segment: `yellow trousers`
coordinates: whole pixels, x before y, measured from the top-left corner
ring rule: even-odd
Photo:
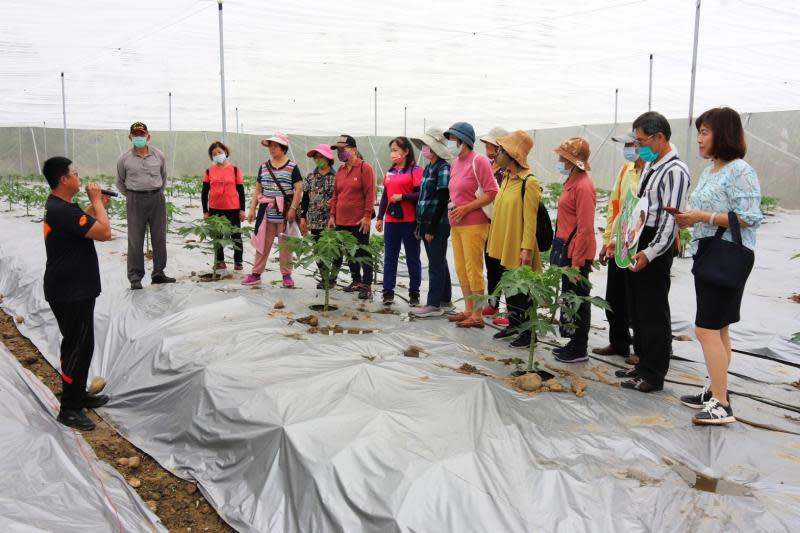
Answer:
[[[463,292],[476,293],[481,293],[485,290],[484,269],[484,254],[486,242],[490,228],[489,223],[463,226],[452,226],[451,238],[453,245],[456,272]]]

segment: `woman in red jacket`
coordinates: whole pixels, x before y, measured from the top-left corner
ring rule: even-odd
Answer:
[[[594,226],[596,203],[596,194],[594,186],[587,172],[591,169],[589,163],[590,145],[584,138],[574,137],[565,141],[554,151],[559,157],[557,168],[560,174],[567,178],[558,204],[557,227],[551,255],[551,262],[556,266],[570,266],[578,270],[584,279],[573,284],[567,277],[562,277],[562,292],[571,292],[583,296],[588,296],[591,286],[588,281],[592,261],[596,253],[596,243]],[[571,337],[567,345],[553,350],[555,357],[558,361],[570,363],[588,361],[587,346],[591,315],[589,302],[582,302],[579,308],[577,319],[570,323],[562,317],[562,336]],[[558,247],[564,251],[560,254],[556,253]]]

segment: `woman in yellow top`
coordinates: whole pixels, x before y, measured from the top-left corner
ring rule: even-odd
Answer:
[[[631,337],[627,306],[625,269],[619,268],[612,258],[608,265],[606,292],[606,298],[610,308],[605,312],[609,325],[609,346],[591,349],[593,353],[603,356],[619,355],[627,358],[625,363],[638,364],[638,342]],[[645,162],[639,158],[633,133],[628,133],[617,137],[612,137],[613,141],[624,144],[623,154],[626,161],[617,176],[608,203],[603,245],[599,253],[599,259],[602,264],[606,264],[606,254],[609,242],[614,238],[619,222],[619,216],[624,200],[629,192],[637,196],[639,180]],[[633,354],[629,355],[632,342],[634,346]]]
[[[527,159],[535,141],[525,132],[518,130],[506,136],[497,138],[498,152],[496,163],[505,170],[505,175],[495,200],[487,247],[487,254],[500,262],[500,276],[506,270],[525,264],[530,265],[535,271],[542,271],[543,267],[536,239],[537,212],[540,204],[541,192],[539,183],[530,170]],[[509,345],[517,348],[527,348],[531,342],[530,331],[519,333],[516,328],[526,320],[526,313],[531,303],[528,297],[521,295],[505,296],[509,313],[509,326],[494,335],[495,339],[503,339],[516,334],[518,336]]]

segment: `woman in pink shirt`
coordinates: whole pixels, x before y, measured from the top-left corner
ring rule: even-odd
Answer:
[[[557,166],[559,173],[567,178],[558,204],[557,225],[551,258],[555,266],[570,266],[580,271],[584,279],[574,284],[567,277],[562,277],[562,293],[571,292],[583,296],[589,296],[591,286],[588,280],[592,262],[596,252],[595,224],[596,194],[594,186],[587,172],[591,169],[589,163],[590,145],[584,138],[574,137],[565,141],[553,151],[559,156]],[[577,319],[571,323],[561,316],[561,334],[571,338],[565,347],[553,349],[556,360],[567,363],[588,361],[587,348],[590,320],[590,304],[584,301],[579,307]],[[553,252],[563,244],[564,253],[560,262]]]
[[[456,122],[444,135],[448,140],[448,144],[455,157],[452,161],[449,186],[450,197],[449,218],[452,229],[452,237],[455,265],[465,302],[465,311],[449,317],[448,321],[455,322],[458,327],[484,328],[481,310],[470,297],[474,295],[483,295],[485,288],[483,271],[485,246],[488,235],[490,219],[483,209],[492,203],[498,191],[498,187],[489,159],[473,151],[475,140],[474,128],[470,124],[463,122]]]
[[[380,203],[376,226],[376,231],[383,232],[385,222],[383,294],[383,305],[393,304],[397,269],[401,242],[405,253],[407,266],[410,278],[409,297],[409,305],[416,308],[419,304],[422,268],[420,258],[420,243],[415,236],[416,218],[416,205],[418,200],[423,171],[415,162],[413,149],[409,140],[405,137],[398,137],[390,141],[390,154],[393,165],[384,178],[384,189]]]

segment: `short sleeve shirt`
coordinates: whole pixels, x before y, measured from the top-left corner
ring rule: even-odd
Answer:
[[[284,209],[288,210],[290,201],[294,193],[294,184],[302,181],[302,176],[296,162],[288,160],[286,164],[279,168],[274,168],[270,161],[261,164],[258,174],[258,181],[261,185],[262,191],[261,195],[265,197],[271,197],[276,198],[285,196],[286,202]],[[276,208],[271,207],[265,212],[269,223],[282,223],[284,220],[283,214],[279,212]]]
[[[51,194],[45,204],[44,225],[44,238],[47,259],[44,276],[44,289],[45,299],[49,302],[57,303],[77,301],[95,298],[101,293],[101,287],[98,260],[94,244],[91,239],[86,238],[86,234],[97,221],[85,213],[77,204],[67,202]]]
[[[396,194],[408,194],[419,190],[422,181],[423,169],[416,165],[407,168],[401,169],[394,167],[386,173],[383,182],[387,199]],[[404,200],[399,203],[402,209],[403,214],[403,218],[397,218],[386,212],[385,219],[386,223],[405,222],[414,222],[416,219],[416,206],[412,202]]]
[[[240,209],[239,195],[237,189],[237,185],[243,185],[243,178],[240,169],[234,165],[219,167],[214,165],[207,169],[204,178],[204,183],[209,183],[210,187],[209,194],[209,207],[213,209],[226,210],[236,210]]]

